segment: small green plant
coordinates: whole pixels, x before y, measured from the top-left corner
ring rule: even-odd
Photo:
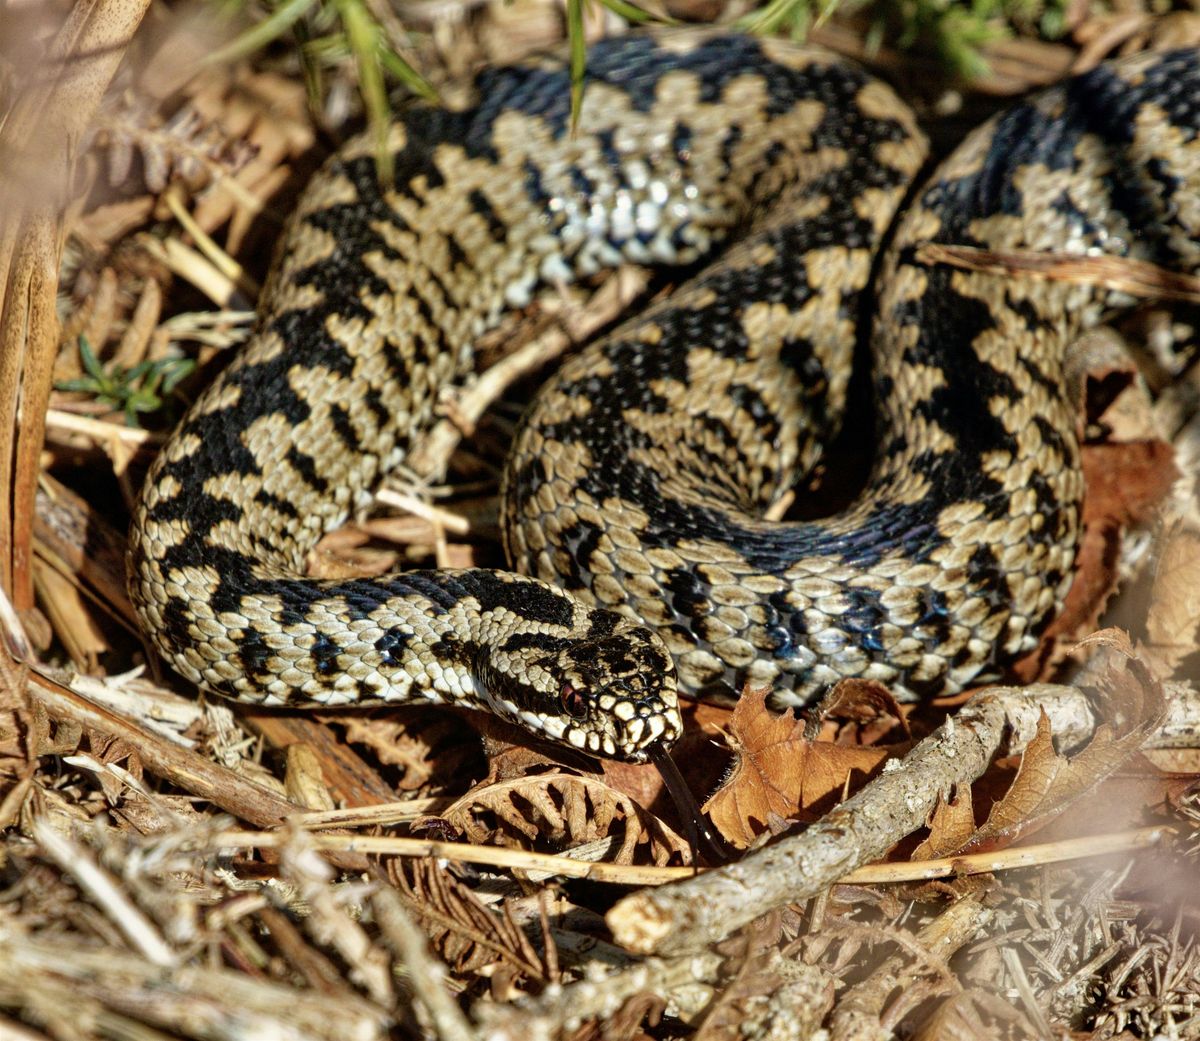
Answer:
[[[864,10],[869,23],[866,40],[869,47],[877,47],[886,40],[903,49],[922,47],[938,54],[949,71],[966,78],[982,77],[988,72],[983,50],[987,44],[1012,36],[1012,28],[1054,39],[1063,32],[1068,0],[769,0],[740,19],[739,26],[751,32],[767,34],[784,33],[800,38],[835,12],[849,13]]]
[[[432,85],[399,53],[404,43],[404,30],[386,5],[369,4],[363,0],[287,0],[274,6],[264,19],[212,54],[208,60],[216,64],[252,54],[291,30],[300,44],[299,54],[311,105],[318,105],[323,88],[323,61],[338,58],[347,53],[353,57],[370,131],[376,142],[376,159],[381,181],[387,185],[392,179],[392,157],[385,144],[392,111],[388,97],[388,81],[401,84],[414,93],[429,100],[437,97]]]
[[[369,128],[376,145],[376,160],[381,182],[391,184],[393,159],[386,146],[388,125],[392,116],[387,85],[398,84],[431,101],[437,96],[429,82],[401,55],[408,45],[408,33],[388,4],[372,0],[266,0],[263,18],[209,58],[212,63],[247,56],[291,32],[299,44],[300,60],[311,103],[316,108],[323,92],[323,68],[352,56]],[[987,74],[984,45],[1011,35],[1014,26],[1053,38],[1062,32],[1068,0],[766,0],[735,23],[741,28],[759,34],[785,33],[799,39],[835,12],[865,11],[869,20],[867,45],[878,46],[886,39],[903,48],[923,46],[938,53],[949,70],[969,79]],[[585,6],[597,3],[632,23],[671,22],[666,16],[651,14],[631,0],[565,0],[570,55],[572,127],[578,120],[586,76]],[[249,6],[257,0],[230,0],[234,10]]]
[[[102,403],[124,412],[128,426],[140,426],[138,415],[153,413],[163,409],[180,382],[195,369],[195,361],[187,358],[168,358],[143,361],[131,367],[104,366],[93,351],[86,337],[79,336],[79,355],[85,373],[81,377],[56,382],[58,390],[89,394]]]

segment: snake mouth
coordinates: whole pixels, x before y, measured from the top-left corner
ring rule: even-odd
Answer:
[[[600,708],[578,723],[568,724],[561,739],[573,747],[597,756],[634,763],[644,763],[665,752],[682,734],[682,719],[676,706],[659,703],[651,707],[643,703],[635,708],[630,700],[616,701],[617,708]],[[602,707],[608,697],[602,694],[598,700]],[[633,711],[629,718],[623,718],[622,710]]]

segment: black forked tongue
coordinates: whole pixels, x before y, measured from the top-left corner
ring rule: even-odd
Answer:
[[[650,753],[650,760],[657,768],[678,813],[691,850],[693,865],[698,864],[702,853],[704,861],[713,866],[718,866],[731,860],[731,852],[719,835],[710,827],[667,749],[659,746]]]

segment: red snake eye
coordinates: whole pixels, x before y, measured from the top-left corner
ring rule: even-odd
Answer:
[[[572,718],[579,719],[583,718],[587,712],[587,700],[584,694],[569,683],[563,683],[560,693],[560,702],[563,708]]]

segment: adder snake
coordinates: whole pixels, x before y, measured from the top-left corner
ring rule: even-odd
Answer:
[[[1031,648],[1070,585],[1083,493],[1074,411],[1064,388],[1064,346],[1118,299],[1093,286],[954,270],[921,260],[922,243],[1139,257],[1182,270],[1200,269],[1200,54],[1193,49],[1106,65],[1020,104],[971,135],[912,199],[878,268],[872,340],[879,454],[866,492],[842,514],[815,522],[766,522],[763,511],[810,469],[840,424],[876,250],[926,153],[913,116],[888,87],[817,49],[695,30],[621,37],[593,45],[578,134],[569,132],[569,77],[562,62],[543,58],[481,74],[472,104],[454,110],[417,105],[390,129],[395,187],[380,188],[369,138],[350,141],[311,182],[290,221],[261,303],[257,334],[200,398],[156,461],[134,516],[130,589],[145,631],[176,670],[210,691],[258,704],[327,706],[428,700],[484,708],[591,753],[639,760],[655,755],[680,733],[676,692],[730,697],[747,679],[801,703],[844,675],[878,678],[909,699],[958,689]],[[512,566],[537,578],[487,570],[419,571],[370,580],[316,581],[302,577],[307,550],[360,506],[432,423],[439,390],[470,378],[474,340],[546,286],[625,262],[697,266],[683,286],[566,363],[540,392],[520,430],[504,482],[503,528]],[[706,268],[697,265],[722,238],[730,246]]]

